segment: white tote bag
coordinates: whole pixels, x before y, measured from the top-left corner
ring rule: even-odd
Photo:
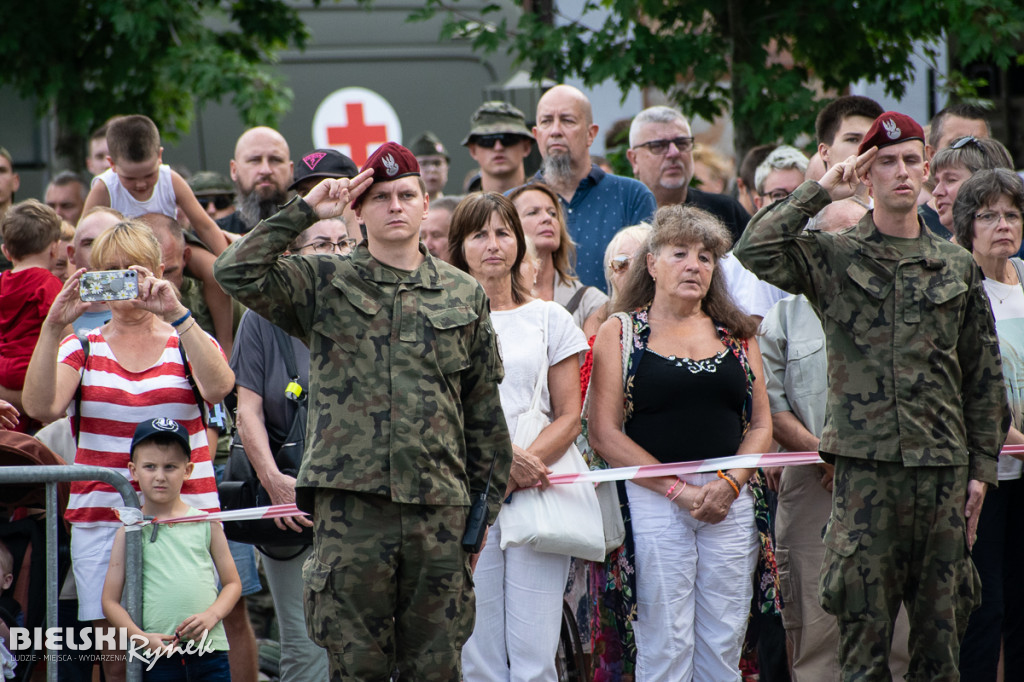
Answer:
[[[605,539],[601,511],[594,485],[587,483],[551,485],[546,491],[536,488],[515,491],[510,502],[503,505],[499,513],[502,549],[529,544],[540,552],[568,555],[599,562],[605,558]],[[547,381],[548,366],[546,362],[538,377],[530,408],[518,417],[513,444],[526,449],[551,422],[541,408],[541,397]],[[565,454],[549,468],[556,474],[588,472],[588,468],[575,444],[571,444]],[[545,315],[544,344],[546,357],[548,319]]]

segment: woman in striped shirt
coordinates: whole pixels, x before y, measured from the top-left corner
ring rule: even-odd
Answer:
[[[127,220],[107,229],[93,243],[90,264],[93,270],[134,269],[138,274],[138,299],[108,302],[112,316],[109,323],[89,333],[87,349],[70,330],[70,324],[90,305],[79,297],[79,281],[85,269],[73,273],[57,296],[44,324],[27,373],[23,400],[27,413],[46,423],[69,414],[77,428],[76,464],[110,467],[128,478],[129,445],[137,423],[154,417],[170,417],[189,429],[194,470],[182,489],[182,500],[200,510],[216,510],[219,505],[201,402],[214,404],[223,399],[233,386],[234,376],[217,342],[200,328],[180,302],[172,284],[160,278],[162,271],[160,246],[147,225]],[[72,525],[72,558],[79,598],[79,618],[106,627],[100,599],[114,533],[120,524],[111,507],[123,506],[120,495],[109,485],[94,481],[73,482],[66,518]],[[124,678],[124,665],[103,663],[107,680]],[[193,376],[198,397],[188,379]]]

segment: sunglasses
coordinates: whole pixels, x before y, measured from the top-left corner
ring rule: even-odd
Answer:
[[[976,137],[968,135],[959,139],[949,147],[952,149],[961,149],[969,144],[977,146],[980,150],[981,146],[979,141]]]
[[[471,140],[472,143],[485,148],[493,148],[499,142],[505,147],[509,147],[514,145],[524,138],[519,135],[511,133],[501,133],[497,134],[493,134],[477,136]]]
[[[618,273],[624,271],[628,268],[632,258],[631,256],[619,255],[614,257],[609,261],[608,265],[611,270]]]
[[[223,210],[231,206],[233,202],[233,196],[229,195],[218,195],[214,196],[208,196],[196,197],[200,205],[204,210],[208,210],[210,203],[212,202],[217,210]]]

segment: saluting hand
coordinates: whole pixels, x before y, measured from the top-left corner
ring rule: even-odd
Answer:
[[[833,201],[849,198],[855,194],[861,183],[861,179],[868,171],[878,151],[878,147],[872,147],[860,155],[852,155],[843,162],[833,165],[819,181],[820,186],[828,192]]]
[[[366,190],[372,182],[373,168],[368,168],[352,178],[329,178],[325,179],[311,189],[303,199],[311,206],[318,217],[322,219],[332,218],[341,215],[346,207]]]

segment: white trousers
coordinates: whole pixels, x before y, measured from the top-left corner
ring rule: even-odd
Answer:
[[[476,620],[474,630],[462,653],[463,676],[464,682],[557,681],[555,660],[560,632],[563,596],[568,576],[570,556],[537,552],[528,545],[500,550],[501,514],[491,529],[473,575],[476,599]]]
[[[273,559],[265,555],[261,555],[278,622],[280,637],[280,682],[304,682],[329,679],[328,653],[309,639],[304,619],[302,568],[304,561],[313,552],[311,547],[294,558],[283,561]]]
[[[662,495],[627,481],[627,487],[636,553],[637,617],[634,627],[637,649],[636,681],[722,682],[740,680],[739,663],[753,589],[752,577],[758,550],[757,530],[754,523],[752,495],[745,486],[724,520],[716,524],[700,522]],[[716,474],[697,474],[685,478],[690,485],[701,485],[716,478]]]

